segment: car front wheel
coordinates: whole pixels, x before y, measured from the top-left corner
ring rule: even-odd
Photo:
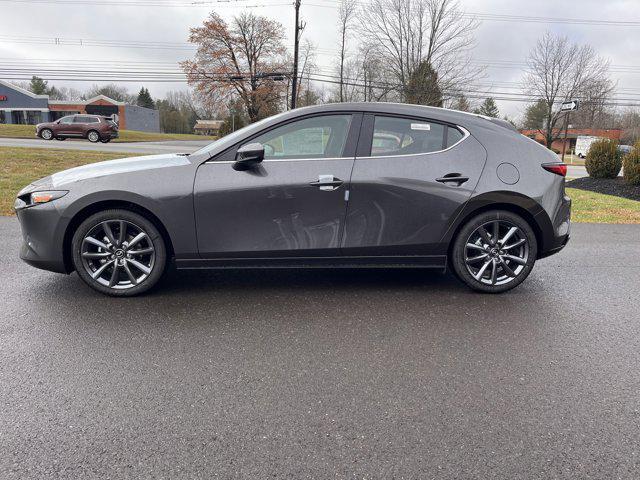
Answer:
[[[51,140],[53,137],[53,133],[51,129],[45,128],[40,133],[41,138],[45,140]]]
[[[72,257],[75,270],[83,281],[99,292],[114,296],[133,296],[148,290],[158,282],[164,273],[166,264],[166,247],[161,234],[151,221],[139,214],[128,210],[114,209],[96,213],[82,222],[75,232],[72,241]]]
[[[537,243],[535,235],[529,224],[520,216],[511,212],[500,210],[493,210],[478,215],[467,222],[462,228],[454,241],[451,258],[452,265],[457,277],[474,290],[489,293],[499,293],[512,289],[524,281],[533,268],[537,255]]]

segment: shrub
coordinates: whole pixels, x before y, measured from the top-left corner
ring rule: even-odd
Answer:
[[[617,142],[609,139],[600,139],[592,143],[587,154],[585,165],[587,171],[590,177],[595,178],[616,178],[622,167],[622,160],[620,152],[617,149]]]
[[[625,182],[634,185],[640,185],[640,140],[634,146],[630,153],[625,156],[623,160],[624,168],[624,172],[623,173]]]

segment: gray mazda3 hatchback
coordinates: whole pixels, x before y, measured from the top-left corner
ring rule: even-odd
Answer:
[[[505,121],[440,108],[388,103],[344,103],[301,108],[268,118],[235,132],[190,155],[176,154],[120,159],[65,170],[32,183],[19,192],[14,206],[25,238],[19,256],[34,267],[65,273],[75,271],[89,286],[105,294],[120,296],[136,295],[154,286],[172,262],[179,268],[414,267],[446,269],[448,265],[465,285],[483,292],[503,292],[520,284],[530,273],[535,261],[559,251],[569,241],[571,200],[565,195],[564,178],[567,170],[554,153],[516,131]]]

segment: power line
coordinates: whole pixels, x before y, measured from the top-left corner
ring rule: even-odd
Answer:
[[[60,4],[93,5],[143,7],[153,6],[158,7],[178,7],[209,8],[213,6],[220,8],[232,8],[243,7],[260,8],[289,5],[283,4],[233,5],[229,3],[236,3],[244,0],[197,0],[191,1],[159,0],[36,0],[0,0],[0,2],[24,4]],[[615,20],[559,17],[547,17],[489,13],[485,12],[463,12],[462,17],[487,21],[521,23],[567,24],[576,25],[623,27],[640,27],[640,21],[630,20]],[[339,3],[335,0],[316,0],[327,4],[309,3],[305,5],[317,7],[337,8]],[[360,5],[367,5],[367,2],[359,1]]]

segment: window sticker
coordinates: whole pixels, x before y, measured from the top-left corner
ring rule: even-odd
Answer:
[[[429,131],[430,129],[430,124],[422,123],[411,123],[411,130],[420,130]]]

